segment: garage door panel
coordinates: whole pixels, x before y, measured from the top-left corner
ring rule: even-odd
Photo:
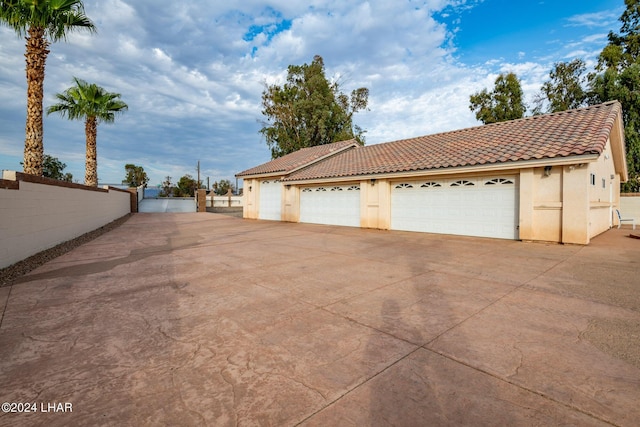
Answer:
[[[282,183],[276,180],[266,180],[261,182],[260,187],[259,212],[259,219],[272,220],[281,220]]]
[[[404,182],[392,186],[391,217],[391,229],[401,230],[516,239],[518,213],[516,177],[481,177],[467,179],[445,180],[433,180],[439,187],[425,185],[415,181]]]
[[[300,222],[334,225],[353,226],[360,227],[360,191],[358,185],[344,185],[342,186],[316,187],[309,187],[302,189],[300,197]]]

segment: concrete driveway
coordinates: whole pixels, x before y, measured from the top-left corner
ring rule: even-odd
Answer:
[[[405,426],[638,425],[640,409],[640,240],[628,238],[629,230],[611,230],[584,247],[248,220],[208,213],[194,214],[137,214],[119,228],[48,263],[0,291],[0,309],[4,309],[0,332],[0,401],[16,403],[10,409],[26,411],[24,403],[35,403],[35,413],[0,413],[0,426],[141,425]]]

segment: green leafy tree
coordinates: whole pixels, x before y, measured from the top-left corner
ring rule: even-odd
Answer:
[[[315,56],[311,64],[289,65],[286,83],[282,86],[276,85],[267,86],[262,95],[263,114],[267,119],[259,133],[264,136],[274,158],[280,157],[300,149],[355,138],[360,144],[364,144],[364,130],[353,123],[353,114],[367,108],[369,91],[366,87],[353,90],[349,96],[341,92],[338,82],[329,82],[326,77],[322,56]]]
[[[128,105],[119,99],[121,95],[117,93],[111,93],[99,86],[74,77],[75,86],[71,87],[64,92],[56,94],[59,103],[48,107],[47,114],[57,112],[71,120],[85,120],[86,149],[85,186],[97,186],[98,179],[97,174],[97,126],[99,122],[114,123],[115,115],[128,109]]]
[[[173,190],[174,197],[192,197],[195,195],[195,191],[199,188],[204,188],[201,181],[199,182],[194,179],[190,174],[186,174],[180,178],[176,186]]]
[[[63,172],[67,165],[59,160],[58,158],[45,154],[43,160],[43,176],[59,180],[68,182],[72,182],[73,178],[72,174]]]
[[[26,53],[27,105],[25,142],[23,168],[25,173],[39,176],[43,175],[43,161],[44,157],[43,138],[43,87],[45,75],[45,64],[49,52],[48,48],[50,43],[65,39],[68,33],[74,30],[83,29],[95,33],[95,27],[91,20],[85,15],[83,1],[73,0],[0,0],[0,23],[13,29],[19,37],[26,37]]]
[[[171,181],[173,177],[167,176],[166,176],[164,181],[162,182],[161,187],[162,188],[160,192],[159,193],[159,197],[170,197],[173,193],[173,189],[174,187]]]
[[[126,176],[122,183],[127,184],[131,187],[137,187],[141,185],[147,186],[149,179],[147,175],[142,166],[138,166],[134,164],[126,164],[125,167]]]
[[[226,195],[230,189],[233,193],[235,191],[235,187],[233,183],[231,181],[224,179],[221,180],[213,183],[212,187],[215,194],[220,195]]]
[[[500,74],[495,81],[495,87],[490,93],[486,88],[470,96],[470,110],[475,112],[476,119],[486,124],[523,118],[526,111],[526,106],[523,100],[523,92],[518,77],[513,73],[506,74]]]
[[[622,24],[619,35],[610,31],[608,38],[609,42],[600,55],[596,71],[588,76],[589,82],[589,104],[595,104],[612,100],[617,100],[622,104],[629,177],[629,181],[622,185],[622,191],[631,192],[640,192],[640,50],[640,0],[625,0],[626,9],[619,19]]]
[[[540,114],[545,111],[549,113],[578,108],[586,105],[587,94],[583,87],[586,81],[585,72],[585,62],[581,59],[576,59],[570,62],[563,62],[555,63],[549,75],[550,80],[544,82],[541,88],[541,92],[536,98],[535,103],[534,114]],[[542,108],[546,104],[546,109]]]
[[[68,166],[56,157],[45,154],[43,158],[43,171],[42,176],[45,177],[68,182],[72,182],[74,176],[70,173],[64,173],[64,169]],[[20,165],[23,165],[22,161]]]

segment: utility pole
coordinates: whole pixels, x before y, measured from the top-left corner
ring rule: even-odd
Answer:
[[[198,190],[200,187],[200,162],[198,159],[197,166],[197,184]]]

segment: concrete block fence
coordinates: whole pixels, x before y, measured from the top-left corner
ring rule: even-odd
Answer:
[[[0,268],[6,267],[40,252],[99,228],[130,213],[135,202],[136,194],[113,187],[97,188],[35,176],[13,171],[4,171],[0,180]]]
[[[640,193],[620,193],[620,211],[623,218],[635,218],[636,224],[640,224]],[[613,219],[617,227],[617,217]]]

